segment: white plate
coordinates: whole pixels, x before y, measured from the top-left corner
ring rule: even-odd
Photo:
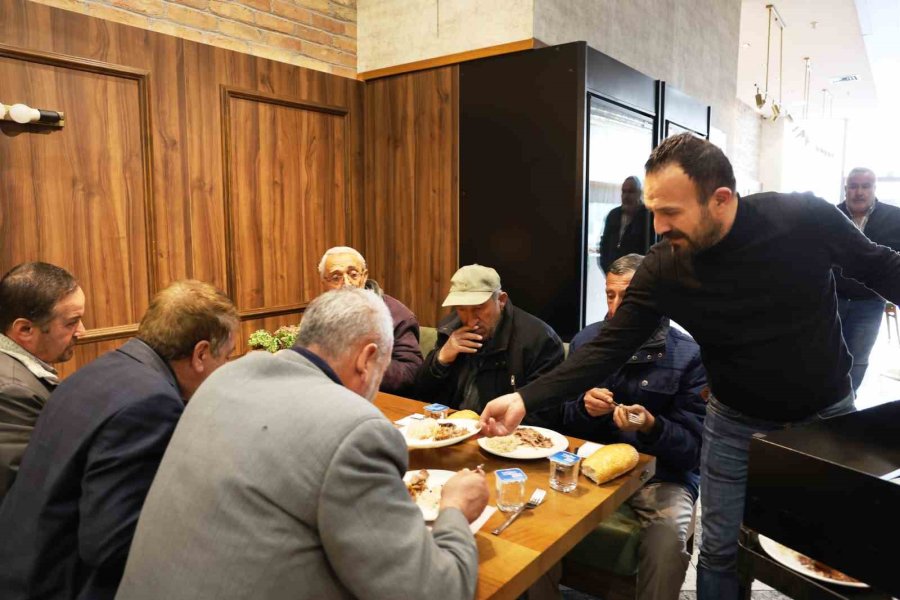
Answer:
[[[426,490],[417,497],[416,502],[422,512],[425,521],[433,521],[437,518],[439,511],[439,506],[443,485],[456,473],[452,471],[427,469],[429,476],[426,482]],[[403,479],[406,484],[412,476],[419,472],[419,470],[407,471]]]
[[[430,439],[410,439],[407,435],[410,424],[401,427],[400,431],[406,439],[407,444],[410,449],[437,448],[451,445],[464,440],[474,435],[480,431],[481,426],[480,421],[476,420],[462,419],[438,419],[437,423],[451,423],[465,428],[468,431],[463,435],[443,440],[437,441]]]
[[[569,443],[567,438],[561,434],[549,429],[527,425],[519,427],[519,429],[528,428],[536,431],[551,439],[552,445],[550,448],[536,448],[525,446],[520,446],[509,452],[500,452],[488,446],[487,441],[491,438],[480,438],[476,441],[482,449],[492,454],[506,458],[517,459],[534,459],[545,458],[568,448]]]
[[[771,557],[789,568],[798,572],[806,576],[826,583],[858,588],[869,588],[867,584],[860,582],[852,582],[842,581],[828,577],[816,571],[800,562],[799,557],[803,555],[762,535],[759,535],[759,541],[761,546]]]

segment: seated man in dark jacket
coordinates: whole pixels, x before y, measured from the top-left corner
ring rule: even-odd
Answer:
[[[450,292],[443,303],[443,307],[452,307],[456,310],[439,322],[437,343],[418,372],[416,382],[417,398],[438,402],[457,409],[469,409],[480,412],[489,400],[534,380],[563,361],[564,353],[561,341],[551,327],[536,317],[513,306],[506,292],[502,291],[500,277],[494,269],[476,264],[462,267],[452,276]],[[551,415],[558,414],[552,410],[530,415],[527,423],[556,428],[560,423]]]
[[[698,490],[701,440],[706,407],[704,397],[707,381],[698,346],[689,335],[670,327],[666,318],[654,334],[626,364],[604,382],[602,388],[594,388],[564,405],[564,428],[566,433],[604,444],[620,442],[631,444],[639,451],[657,457],[656,476],[627,501],[639,518],[643,527],[639,550],[638,600],[678,598],[690,557],[685,548],[685,540]],[[631,254],[617,260],[611,266],[605,283],[609,309],[607,319],[611,318],[620,304],[633,275],[643,259],[641,255]],[[572,341],[571,352],[595,337],[604,323],[598,322],[586,327]],[[628,413],[639,414],[639,424],[629,422]]]
[[[208,284],[190,280],[175,282],[155,295],[140,323],[137,336],[85,366],[62,382],[50,397],[37,422],[15,482],[0,507],[0,600],[67,599],[113,600],[122,574],[142,505],[186,403],[203,380],[226,361],[233,349],[240,318],[230,299]]]

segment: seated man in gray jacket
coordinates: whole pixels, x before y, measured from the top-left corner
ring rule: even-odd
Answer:
[[[76,342],[85,330],[81,319],[85,311],[85,296],[74,277],[64,269],[48,263],[30,262],[16,266],[0,279],[0,503],[12,484],[38,418],[51,393],[59,383],[58,373],[51,363],[63,363],[73,358]]]
[[[472,598],[476,587],[478,551],[468,525],[483,511],[489,495],[483,473],[465,470],[449,480],[443,488],[439,515],[429,532],[401,477],[407,468],[408,452],[404,438],[371,403],[391,355],[393,332],[388,308],[376,295],[350,288],[325,293],[309,304],[295,348],[276,353],[253,352],[215,372],[196,393],[180,421],[146,500],[117,598],[121,600],[172,598],[216,599],[441,598]]]

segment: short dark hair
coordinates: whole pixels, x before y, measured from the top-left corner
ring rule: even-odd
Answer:
[[[654,149],[645,165],[646,174],[657,172],[673,163],[678,165],[694,184],[698,191],[700,204],[705,204],[717,188],[726,187],[733,192],[737,189],[732,165],[722,151],[715,145],[690,133],[683,133],[667,138]]]
[[[0,279],[0,332],[7,333],[16,319],[26,318],[40,328],[45,327],[53,318],[55,305],[78,288],[78,282],[67,270],[51,264],[42,262],[29,262],[16,265]]]
[[[632,253],[621,257],[613,262],[609,267],[608,274],[622,275],[635,272],[644,260],[644,256],[636,253]]]

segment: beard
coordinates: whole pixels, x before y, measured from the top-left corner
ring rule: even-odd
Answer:
[[[61,363],[69,361],[73,358],[76,346],[77,340],[73,340],[71,344],[65,348],[65,350],[59,355],[57,359],[51,362],[57,363]]]
[[[694,255],[707,249],[713,246],[721,240],[723,236],[723,226],[712,218],[708,210],[704,207],[701,213],[701,218],[696,231],[692,237],[682,231],[678,230],[670,230],[661,236],[668,240],[674,249],[681,249],[681,251],[689,255]],[[675,241],[683,241],[684,245],[671,243]]]

